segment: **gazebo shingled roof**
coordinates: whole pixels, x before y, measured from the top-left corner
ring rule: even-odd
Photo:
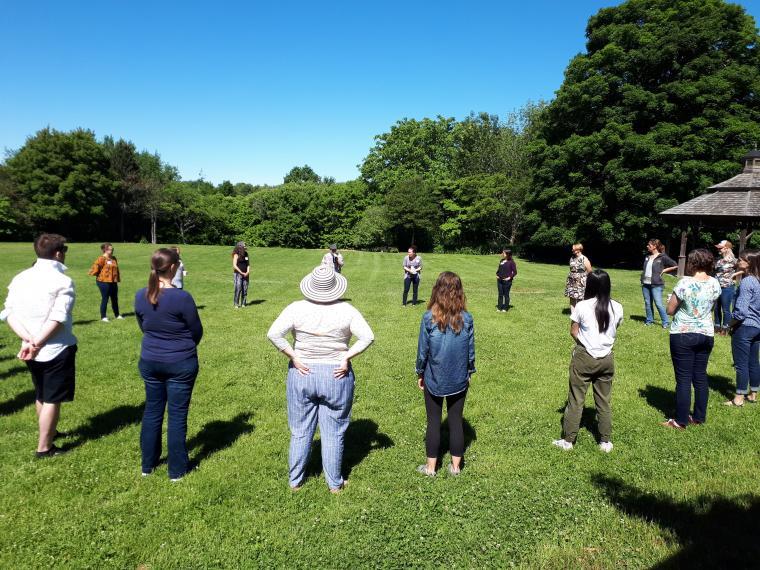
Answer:
[[[744,248],[748,234],[752,227],[760,224],[760,151],[754,150],[745,155],[743,172],[725,181],[711,186],[712,193],[705,194],[661,212],[660,215],[666,219],[680,222],[683,227],[690,223],[700,226],[715,227],[723,227],[732,226],[741,228],[740,247],[739,251]],[[682,232],[681,249],[679,257],[679,275],[682,275],[685,263],[686,232],[685,228]]]

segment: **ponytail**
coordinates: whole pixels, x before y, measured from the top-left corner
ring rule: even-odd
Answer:
[[[160,287],[160,280],[159,276],[167,273],[173,265],[177,266],[179,262],[179,257],[176,251],[166,248],[162,248],[155,251],[151,258],[151,267],[146,294],[146,298],[153,306],[157,305],[161,288]]]

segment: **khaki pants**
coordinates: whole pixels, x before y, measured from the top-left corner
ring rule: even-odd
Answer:
[[[569,369],[569,385],[568,400],[563,419],[563,436],[566,441],[575,442],[579,428],[585,401],[586,393],[590,384],[592,385],[601,443],[610,441],[612,428],[611,407],[611,396],[612,380],[614,373],[614,358],[612,352],[606,356],[598,359],[591,356],[580,343],[574,348]]]

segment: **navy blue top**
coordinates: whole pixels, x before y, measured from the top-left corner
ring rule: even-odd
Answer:
[[[424,382],[428,391],[435,396],[445,396],[460,393],[468,387],[468,379],[475,370],[474,322],[470,312],[463,312],[463,326],[459,333],[455,333],[449,325],[443,333],[432,320],[432,313],[429,309],[422,317],[418,342],[418,351],[416,365],[417,374],[424,374]]]
[[[742,325],[760,328],[760,283],[755,277],[750,275],[742,279],[740,283],[739,290],[736,300],[733,314],[733,318],[739,321],[742,321]]]
[[[168,288],[161,289],[157,305],[152,306],[146,297],[147,287],[136,292],[134,307],[138,323],[143,333],[141,356],[145,360],[169,363],[180,361],[197,356],[196,346],[203,336],[203,329],[194,300],[191,294],[182,289]]]

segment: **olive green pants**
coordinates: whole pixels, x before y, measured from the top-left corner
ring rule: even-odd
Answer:
[[[614,358],[612,352],[606,356],[598,359],[591,356],[580,343],[574,348],[569,369],[569,388],[567,405],[565,409],[563,421],[563,438],[567,441],[574,443],[577,436],[584,407],[585,398],[590,383],[592,385],[601,443],[610,441],[612,429],[611,398],[612,379],[614,374]]]

